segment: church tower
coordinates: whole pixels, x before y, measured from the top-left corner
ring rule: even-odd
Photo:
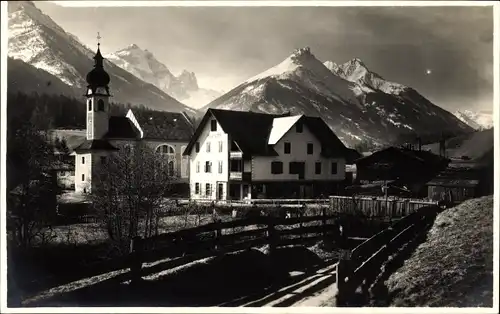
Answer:
[[[110,81],[110,77],[103,67],[103,63],[104,59],[100,51],[100,43],[98,43],[98,48],[94,60],[94,68],[87,74],[86,79],[88,84],[86,94],[86,140],[75,148],[73,154],[75,157],[75,192],[80,193],[90,193],[98,183],[91,179],[102,166],[106,166],[109,154],[117,150],[106,138],[109,128],[109,99],[110,95],[108,85]]]
[[[108,132],[109,124],[109,99],[110,95],[108,85],[110,81],[110,77],[103,67],[103,63],[104,59],[100,51],[100,43],[98,43],[98,48],[95,56],[94,57],[94,68],[87,74],[86,79],[87,83],[88,83],[86,95],[87,99],[86,104],[86,109],[87,115],[86,122],[87,140],[91,140],[102,139],[104,135]]]

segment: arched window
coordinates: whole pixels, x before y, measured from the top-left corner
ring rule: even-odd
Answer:
[[[172,177],[175,173],[175,167],[176,169],[175,162],[176,161],[175,154],[175,149],[171,146],[167,144],[159,145],[156,149],[156,153],[160,154],[163,158],[164,159],[163,164],[167,167],[168,175]]]
[[[165,144],[157,147],[156,152],[163,155],[168,155],[170,156],[175,155],[175,149],[171,146],[167,144]]]
[[[99,99],[98,102],[98,111],[102,111],[106,110],[104,108],[105,104],[104,106],[104,101],[101,99]]]
[[[92,99],[89,99],[88,102],[88,111],[92,111]]]

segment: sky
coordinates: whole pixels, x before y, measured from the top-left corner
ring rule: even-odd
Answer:
[[[77,36],[83,43],[92,48],[96,46],[98,31],[101,36],[101,49],[104,55],[134,44],[150,51],[176,75],[184,69],[195,72],[200,86],[217,90],[227,91],[249,78],[281,62],[291,54],[294,49],[308,46],[319,60],[343,63],[355,57],[360,58],[370,70],[389,80],[411,86],[434,103],[449,110],[462,109],[493,110],[493,7],[117,7],[66,7],[52,2],[36,2],[36,6],[67,31]]]

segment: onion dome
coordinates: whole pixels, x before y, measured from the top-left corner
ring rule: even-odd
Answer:
[[[110,81],[110,77],[108,73],[104,70],[103,65],[103,61],[104,59],[100,51],[99,46],[97,52],[93,59],[95,60],[94,68],[87,74],[86,79],[87,82],[90,87],[106,87]]]

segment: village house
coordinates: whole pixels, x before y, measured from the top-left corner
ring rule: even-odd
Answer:
[[[356,167],[356,183],[371,186],[376,183],[381,186],[391,187],[393,191],[404,189],[416,196],[421,196],[423,185],[448,166],[450,160],[444,157],[436,155],[429,151],[422,150],[420,145],[416,148],[410,145],[403,147],[389,147],[378,151],[368,156],[360,158],[355,161]]]
[[[190,119],[185,113],[163,112],[157,112],[153,115],[135,114],[131,108],[125,116],[111,116],[109,112],[109,100],[111,96],[109,87],[110,77],[103,67],[103,59],[99,47],[94,58],[95,62],[94,68],[86,76],[88,87],[85,95],[87,99],[86,136],[85,140],[74,149],[75,163],[75,193],[90,193],[94,184],[92,180],[93,174],[100,165],[105,164],[109,155],[114,153],[121,149],[128,151],[138,142],[144,142],[166,160],[165,165],[172,177],[177,178],[176,182],[188,184],[189,172],[189,165],[187,157],[183,157],[183,153],[195,129]]]
[[[357,158],[358,154],[344,145],[321,118],[301,115],[276,115],[250,112],[208,109],[183,154],[190,159],[190,199],[231,200],[262,198],[307,198],[334,193],[338,190],[346,177],[345,168],[346,160]]]

